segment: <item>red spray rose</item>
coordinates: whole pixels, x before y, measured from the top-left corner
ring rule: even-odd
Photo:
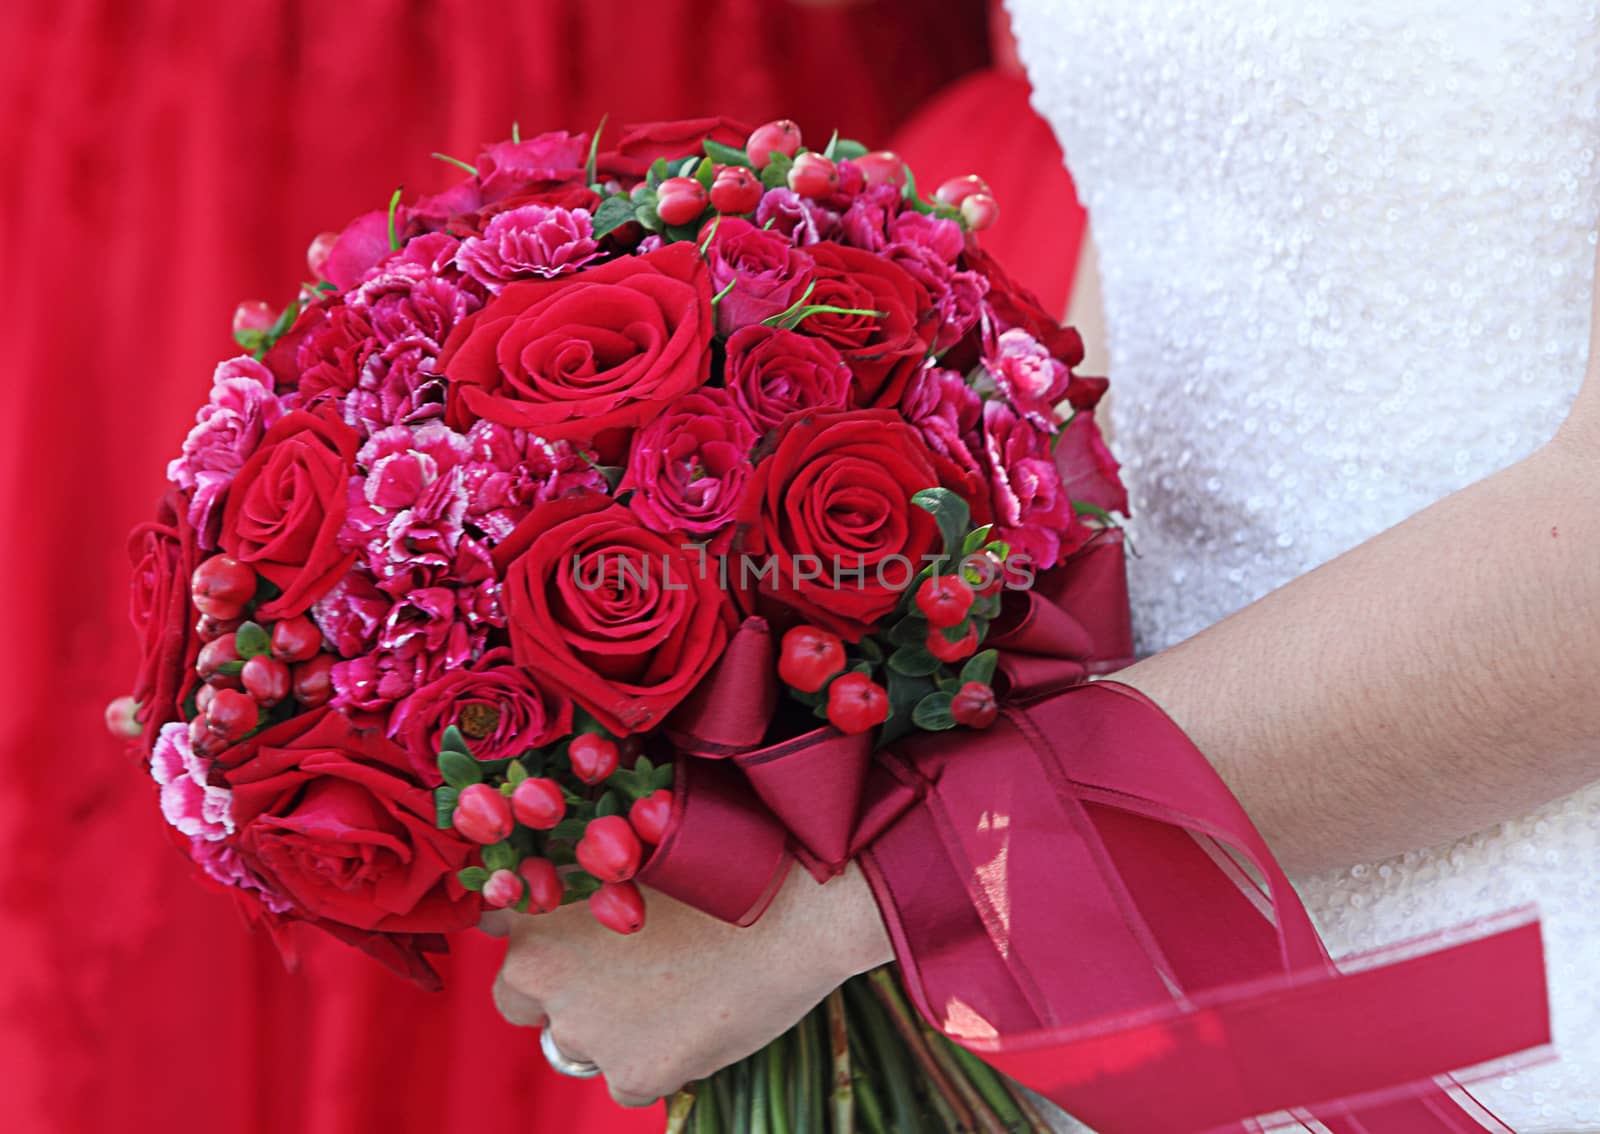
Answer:
[[[189,599],[188,580],[197,563],[194,535],[186,520],[187,504],[177,490],[170,490],[161,500],[156,521],[139,525],[130,533],[128,547],[132,568],[130,619],[138,636],[139,662],[133,691],[147,750],[153,743],[162,724],[179,719],[179,705],[194,677],[194,663],[201,643],[192,630],[197,617]]]
[[[926,290],[902,267],[869,251],[824,242],[807,248],[816,263],[816,286],[807,303],[882,313],[877,315],[816,314],[805,319],[797,329],[828,341],[840,351],[856,377],[853,404],[864,406],[895,405],[909,380],[927,358],[937,327],[932,301]]]
[[[622,127],[615,146],[597,154],[596,171],[600,177],[615,177],[625,181],[642,179],[657,158],[673,159],[702,154],[702,141],[707,138],[741,150],[751,130],[741,123],[720,116],[629,125]]]

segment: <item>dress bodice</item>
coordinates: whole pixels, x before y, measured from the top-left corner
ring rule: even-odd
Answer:
[[[1087,208],[1099,258],[1113,382],[1112,428],[1131,491],[1135,625],[1142,649],[1158,649],[1190,635],[1451,492],[1523,458],[1554,433],[1585,372],[1600,182],[1600,18],[1593,3],[1452,0],[1010,0],[1014,25],[1040,110],[1054,125]],[[1521,1132],[1600,1129],[1600,787],[1452,845],[1304,882],[1302,890],[1337,956],[1536,900],[1545,919],[1559,1062],[1480,1085],[1474,1092]]]

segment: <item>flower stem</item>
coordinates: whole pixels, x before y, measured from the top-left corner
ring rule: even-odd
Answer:
[[[795,1134],[825,1134],[827,1121],[825,1109],[822,1105],[819,1048],[819,1030],[822,1025],[820,1012],[814,1009],[800,1023],[798,1068],[799,1086],[795,1101]]]
[[[833,1134],[854,1134],[854,1113],[855,1107],[847,1020],[842,989],[835,989],[825,1001],[829,1040],[832,1054],[832,1090]]]
[[[771,1134],[792,1134],[786,1101],[785,1066],[791,1045],[787,1035],[769,1044],[762,1054],[768,1091],[768,1109]]]
[[[1054,1127],[1044,1118],[1020,1084],[1002,1077],[1002,1082],[1007,1088],[1010,1095],[1021,1114],[1025,1124],[1024,1129],[1042,1134],[1053,1131]]]
[[[695,1111],[699,1084],[689,1084],[672,1096],[667,1109],[667,1122],[664,1134],[684,1134],[691,1112]]]
[[[861,1075],[855,1082],[855,1095],[860,1105],[860,1115],[867,1134],[888,1134],[882,1107],[870,1078]]]
[[[892,972],[885,967],[868,974],[872,989],[885,1008],[891,1022],[922,1071],[930,1088],[930,1099],[959,1134],[970,1134],[976,1127],[974,1116],[950,1077],[925,1044],[917,1023],[895,985]]]
[[[752,1086],[748,1110],[750,1134],[773,1134],[770,1127],[768,1109],[768,1081],[760,1066],[755,1063],[761,1056],[751,1056],[750,1078]]]
[[[850,982],[845,986],[855,1020],[859,1022],[863,1033],[863,1048],[870,1051],[881,1074],[879,1081],[887,1088],[895,1129],[902,1131],[916,1131],[922,1129],[921,1109],[916,1102],[912,1089],[913,1073],[907,1059],[905,1050],[885,1016],[881,1006],[864,981],[858,979]],[[857,1083],[858,1087],[875,1081],[864,1075]]]
[[[730,1124],[733,1134],[751,1134],[755,1107],[752,1096],[752,1086],[750,1070],[750,1059],[741,1061],[732,1068],[732,1103],[730,1109]]]
[[[944,1037],[922,1022],[924,1037],[931,1051],[951,1076],[971,1108],[984,1134],[1008,1134],[1021,1128],[1022,1116],[992,1069],[965,1049]]]

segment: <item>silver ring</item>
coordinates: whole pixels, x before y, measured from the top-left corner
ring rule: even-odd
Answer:
[[[550,1027],[542,1029],[540,1043],[544,1056],[555,1071],[565,1076],[582,1079],[593,1078],[600,1074],[599,1066],[593,1062],[571,1059],[562,1052],[555,1042]]]

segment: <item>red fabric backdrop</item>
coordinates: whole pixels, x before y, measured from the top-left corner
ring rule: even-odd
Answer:
[[[972,0],[878,0],[832,9],[745,0],[520,0],[28,0],[10,5],[0,41],[0,240],[5,396],[0,415],[0,1032],[0,1128],[12,1133],[87,1130],[322,1134],[651,1130],[660,1114],[615,1111],[598,1087],[554,1078],[530,1037],[500,1023],[486,995],[500,948],[488,939],[466,940],[445,969],[451,992],[424,996],[342,947],[307,940],[304,971],[288,977],[268,941],[245,934],[225,897],[199,888],[163,836],[149,783],[102,732],[101,709],[131,675],[123,534],[154,506],[162,474],[229,343],[229,316],[239,298],[287,299],[302,274],[307,239],[385,201],[397,183],[428,192],[455,175],[426,156],[433,149],[468,157],[519,119],[525,131],[718,111],[760,120],[788,111],[816,138],[834,125],[865,139],[885,139],[902,116],[945,81],[983,62],[984,6]]]

